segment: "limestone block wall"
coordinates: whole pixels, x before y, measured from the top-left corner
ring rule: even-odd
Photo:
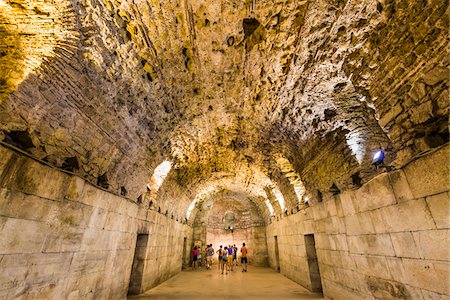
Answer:
[[[448,299],[449,295],[449,226],[449,144],[411,162],[399,170],[379,175],[355,191],[346,191],[293,215],[287,216],[267,226],[267,241],[271,267],[276,267],[275,235],[278,241],[279,264],[282,274],[308,288],[315,284],[310,280],[305,244],[305,235],[314,234],[316,250],[324,295],[330,299]]]
[[[143,290],[151,287],[181,271],[183,239],[186,237],[190,244],[192,237],[192,231],[190,227],[147,208],[141,207],[131,200],[111,194],[92,185],[79,178],[49,167],[4,147],[0,147],[0,298],[5,299],[21,298],[40,299],[121,299],[126,298],[138,233],[147,233],[149,236],[142,267]]]

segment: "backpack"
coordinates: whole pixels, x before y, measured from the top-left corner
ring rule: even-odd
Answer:
[[[222,259],[223,261],[227,261],[228,259],[228,253],[229,252],[225,251],[224,252],[222,255]]]

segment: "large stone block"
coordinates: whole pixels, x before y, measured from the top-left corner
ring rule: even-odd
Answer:
[[[379,255],[388,256],[393,256],[395,255],[390,236],[387,234],[375,234],[377,235],[369,234],[371,235],[348,236],[349,251],[352,253],[365,254]]]
[[[368,211],[354,215],[346,216],[345,221],[346,230],[347,234],[352,235],[371,234],[376,233],[375,227],[372,218],[372,211]]]
[[[344,215],[351,215],[356,213],[356,210],[354,204],[354,193],[350,191],[346,191],[337,196],[339,197],[342,209]]]
[[[23,192],[24,193],[38,196],[44,198],[55,200],[59,200],[63,198],[66,189],[69,176],[59,171],[43,165],[28,158],[21,158],[16,161],[4,179],[4,186],[10,189]]]
[[[448,294],[441,294],[429,291],[422,289],[421,290],[422,298],[425,300],[448,300],[449,296]]]
[[[0,254],[25,253],[33,253],[40,252],[41,250],[49,229],[48,225],[44,223],[35,221],[18,219],[0,217],[0,229],[2,233],[0,236]]]
[[[358,272],[370,276],[375,276],[389,280],[393,279],[389,271],[388,263],[387,262],[386,257],[382,256],[373,256],[367,255],[351,254],[352,259],[355,261],[356,267]]]
[[[389,175],[389,180],[398,203],[414,199],[413,198],[413,195],[410,188],[403,170],[395,170],[397,171],[390,172]]]
[[[79,201],[82,196],[85,183],[85,180],[79,177],[75,176],[71,176],[69,180],[69,182],[65,196],[66,199],[75,201]]]
[[[93,273],[102,272],[104,269],[107,258],[109,254],[109,251],[96,251],[90,250],[88,251],[84,251],[76,252],[74,255],[71,266],[71,272],[79,274],[77,275],[84,275],[89,273]]]
[[[378,209],[370,211],[369,210],[370,218],[371,220],[374,228],[374,232],[377,233],[387,233],[388,231],[387,227],[386,227],[383,219],[382,210]]]
[[[53,228],[48,233],[42,246],[42,252],[46,253],[47,252],[59,253],[64,252],[74,252],[79,251],[83,237],[83,229],[71,227],[61,227],[57,228]]]
[[[449,283],[448,279],[450,275],[450,264],[447,262],[442,262],[426,260],[410,259],[402,259],[403,263],[404,273],[406,278],[406,282],[411,285],[430,291],[436,292],[442,294],[450,295],[449,287]]]
[[[411,232],[400,232],[396,233],[392,233],[390,234],[395,252],[395,253],[397,257],[415,258],[420,258],[420,254],[417,247],[413,236]]]
[[[347,236],[344,234],[331,234],[333,235],[329,235],[330,247],[330,249],[335,250],[348,251],[348,247]]]
[[[323,291],[325,295],[333,295],[334,300],[335,299],[357,300],[366,299],[370,299],[370,295],[365,295],[361,293],[358,291],[349,289],[338,284],[331,280],[323,279],[322,282],[323,287]]]
[[[388,232],[415,231],[420,230],[427,230],[435,228],[435,224],[427,207],[424,199],[419,199],[405,202],[392,206],[380,208],[380,213],[385,227]]]
[[[87,227],[92,228],[101,229],[105,228],[105,226],[108,214],[108,211],[102,208],[98,207],[94,207]]]
[[[427,259],[433,260],[450,261],[450,252],[448,247],[450,240],[450,231],[446,229],[442,230],[431,230],[414,232],[413,234],[415,242],[418,248],[421,257]]]
[[[49,213],[52,209],[53,201],[35,196],[31,195],[27,195],[19,191],[2,188],[0,191],[0,212],[2,216],[15,218],[22,219],[34,220],[39,221],[44,221]]]
[[[327,214],[327,216],[336,216],[337,214],[337,212],[336,203],[334,199],[330,199],[329,201],[325,201],[325,207]]]
[[[375,276],[366,276],[366,284],[370,292],[374,297],[376,299],[422,299],[422,295],[420,289],[412,287],[403,283],[397,281],[391,280],[382,279]]]
[[[361,212],[395,204],[396,204],[396,199],[390,183],[388,174],[381,174],[376,177],[364,185],[359,189],[355,191],[355,199],[354,204],[357,210],[357,211]]]
[[[449,144],[428,155],[420,158],[410,163],[403,168],[412,193],[415,199],[416,198],[424,197],[449,191],[450,189],[450,175],[449,168],[450,170],[449,157]]]
[[[444,192],[436,195],[431,196],[426,198],[426,202],[431,212],[432,216],[437,228],[450,228],[450,219],[449,215],[450,209],[450,198],[448,192]]]

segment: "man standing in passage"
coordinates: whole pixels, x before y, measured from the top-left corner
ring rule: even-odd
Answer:
[[[246,245],[245,247],[245,243],[243,243],[243,245],[240,250],[242,254],[241,255],[242,272],[247,272],[247,253],[248,251]]]
[[[214,254],[214,250],[212,246],[212,244],[209,244],[206,251],[207,258],[206,267],[207,269],[211,269],[212,263],[212,259]]]
[[[222,275],[223,273],[224,269],[225,271],[227,276],[228,272],[228,253],[227,246],[225,246],[223,252],[222,250],[222,254],[221,267]]]
[[[233,248],[233,264],[237,265],[236,266],[238,265],[237,260],[237,253],[238,249],[234,243]]]
[[[219,265],[218,263],[219,271],[221,270],[222,252],[222,245],[220,245],[220,249],[215,252],[218,254],[218,259]]]

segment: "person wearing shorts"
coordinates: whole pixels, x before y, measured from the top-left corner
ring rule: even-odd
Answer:
[[[247,253],[248,251],[246,245],[245,247],[245,243],[243,243],[243,245],[240,250],[242,254],[241,256],[242,272],[247,272],[247,264],[248,262],[247,257]]]
[[[233,271],[233,265],[232,267],[233,257],[233,249],[231,245],[229,245],[227,249],[228,251],[228,258],[227,262],[228,268],[230,271]]]
[[[193,252],[193,258],[192,267],[193,269],[197,269],[197,263],[199,251],[197,247],[198,246],[195,246]]]
[[[211,269],[212,264],[212,260],[214,253],[214,249],[212,248],[212,244],[208,245],[208,246],[206,250],[207,259],[206,266],[207,269]]]
[[[218,254],[218,259],[219,265],[218,263],[219,272],[221,269],[222,253],[223,249],[222,251],[222,245],[220,245],[220,249],[215,252]]]
[[[225,269],[225,274],[229,273],[228,272],[228,251],[226,246],[225,245],[224,250],[220,251],[222,252],[222,254],[221,258],[220,263],[222,274]]]

